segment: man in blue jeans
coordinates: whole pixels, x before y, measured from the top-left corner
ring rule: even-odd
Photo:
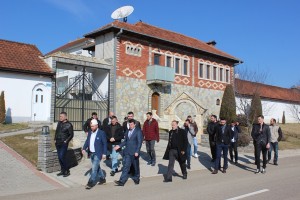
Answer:
[[[70,175],[69,164],[68,162],[67,164],[66,156],[69,142],[71,141],[74,135],[73,129],[73,125],[68,121],[66,112],[61,112],[59,118],[59,122],[58,122],[55,134],[55,138],[54,138],[58,156],[59,162],[61,167],[61,171],[56,175],[66,177]]]
[[[222,118],[221,118],[219,126],[216,127],[216,155],[215,166],[213,171],[212,174],[217,174],[218,172],[219,167],[220,169],[221,155],[221,154],[223,150],[224,163],[222,172],[225,173],[228,167],[228,148],[230,144],[232,136],[232,131],[230,127],[231,126],[226,125],[226,119]]]
[[[276,121],[273,117],[270,121],[270,126],[269,126],[271,134],[270,145],[270,147],[268,151],[268,162],[270,162],[271,158],[271,154],[274,149],[274,155],[273,164],[277,166],[278,164],[278,142],[281,141],[282,137],[282,132],[281,128],[277,125],[276,126]]]
[[[99,183],[97,184],[105,184],[106,180],[103,172],[100,166],[100,162],[102,158],[104,160],[106,159],[107,149],[107,141],[105,132],[104,132],[98,128],[98,121],[94,119],[92,119],[90,125],[91,129],[88,133],[88,134],[87,138],[83,147],[82,153],[88,152],[88,157],[90,157],[92,163],[92,167],[91,176],[86,186],[86,189],[90,189],[94,186],[97,181],[98,183],[98,178],[100,177]]]

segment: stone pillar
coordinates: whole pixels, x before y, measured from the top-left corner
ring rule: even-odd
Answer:
[[[49,132],[49,128],[48,126],[44,126],[42,129],[42,133],[39,135],[38,140],[38,161],[37,168],[42,171],[45,171],[46,173],[49,163],[49,158],[52,154],[51,147],[51,138]]]

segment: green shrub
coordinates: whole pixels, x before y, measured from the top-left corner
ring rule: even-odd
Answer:
[[[2,91],[0,97],[0,123],[3,123],[1,124],[5,123],[6,113],[5,102],[4,91]]]
[[[220,118],[223,118],[227,120],[227,122],[230,122],[236,120],[236,105],[234,92],[233,87],[231,84],[228,84],[225,89],[222,100],[220,111]]]
[[[248,134],[244,133],[240,133],[239,135],[238,142],[238,146],[240,146],[244,147],[249,145],[250,143],[251,138]]]
[[[258,93],[255,93],[252,98],[250,112],[249,116],[249,120],[250,124],[257,123],[258,123],[257,120],[257,116],[262,115],[262,106],[260,97]]]

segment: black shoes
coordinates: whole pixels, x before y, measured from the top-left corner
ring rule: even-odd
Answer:
[[[110,174],[110,176],[114,176],[115,175],[115,171],[111,171]]]
[[[255,174],[256,174],[260,173],[260,169],[256,169]]]
[[[57,174],[57,176],[61,176],[65,174],[63,173],[65,172],[61,171]]]
[[[152,161],[151,166],[155,166],[155,164],[157,163],[153,162]]]
[[[101,185],[106,184],[106,179],[104,178],[103,180],[101,177],[98,183],[98,185]]]
[[[68,177],[70,175],[70,171],[68,170],[63,173],[63,177]]]
[[[212,174],[217,174],[218,173],[218,169],[217,171],[216,169],[212,171]]]
[[[189,165],[187,165],[187,169],[191,169],[191,166]]]
[[[183,177],[184,180],[188,179],[187,178],[187,174],[184,174]]]
[[[120,181],[115,180],[114,182],[116,185],[117,186],[124,186],[125,184]]]
[[[138,185],[140,182],[140,180],[134,180],[135,185]]]
[[[167,182],[172,182],[172,179],[164,179],[164,181],[162,182],[169,183]]]
[[[223,169],[222,173],[226,173],[226,169]]]
[[[147,165],[152,165],[152,161],[150,159],[147,163]]]
[[[90,182],[89,181],[85,187],[85,189],[91,189],[94,185]]]
[[[274,165],[278,166],[278,163],[276,162],[274,162]]]
[[[266,173],[266,169],[264,168],[263,167],[261,173],[264,174]]]

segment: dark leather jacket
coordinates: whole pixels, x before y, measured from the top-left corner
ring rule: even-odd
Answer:
[[[56,142],[56,144],[60,144],[65,142],[68,143],[69,143],[72,138],[73,138],[74,134],[73,129],[73,125],[68,121],[64,122],[58,122],[55,134],[55,138],[54,139]]]
[[[254,124],[252,130],[251,135],[255,143],[257,144],[262,143],[260,144],[267,145],[270,141],[271,135],[269,126],[267,124],[263,123],[262,127],[262,131],[260,131],[260,124]]]
[[[225,143],[223,144],[229,145],[231,141],[232,135],[233,134],[230,126],[229,125],[225,125],[224,133],[222,133],[222,125],[218,125],[216,128],[216,143],[218,144]]]
[[[209,122],[207,128],[207,132],[209,135],[209,141],[215,141],[215,137],[216,129],[218,125],[218,123],[216,122],[211,122],[213,121]]]

